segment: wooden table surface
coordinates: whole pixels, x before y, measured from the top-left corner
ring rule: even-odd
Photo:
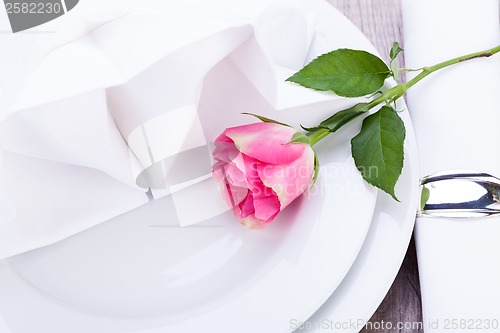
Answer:
[[[400,0],[328,0],[331,4],[357,25],[372,43],[387,62],[389,57],[389,51],[394,41],[398,41],[404,49],[403,29]],[[384,300],[370,320],[374,322],[390,322],[394,324],[401,322],[422,322],[419,279],[414,241],[412,239],[402,266],[392,286]],[[381,332],[394,333],[389,330],[377,329],[364,329],[363,333]],[[409,333],[422,332],[422,330],[401,329],[398,333]],[[404,52],[399,65],[404,68]]]

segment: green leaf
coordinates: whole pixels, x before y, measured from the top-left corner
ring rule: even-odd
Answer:
[[[394,60],[400,52],[404,51],[400,46],[398,42],[394,42],[392,47],[390,51],[390,56],[391,60]]]
[[[428,187],[423,186],[421,192],[420,210],[421,211],[423,211],[425,206],[427,203],[430,197],[430,191]]]
[[[394,189],[403,167],[404,149],[405,129],[404,124],[394,109],[389,106],[383,106],[379,111],[365,118],[363,122],[361,130],[351,141],[352,155],[355,161],[356,166],[366,181],[391,195],[395,200],[399,201],[395,194]]]
[[[324,54],[316,58],[294,75],[287,79],[287,81],[294,82],[308,88],[324,91],[332,91],[341,96],[350,97],[355,97],[364,96],[374,92],[381,88],[385,80],[391,73],[389,69],[380,58],[365,51],[346,49],[340,49]]]
[[[314,174],[311,186],[311,188],[314,186],[317,180],[319,174],[320,168],[319,160],[317,156],[316,152],[314,152]]]
[[[400,74],[400,70],[397,64],[396,59],[397,55],[404,50],[399,46],[398,42],[394,42],[393,46],[390,51],[390,56],[391,60],[390,63],[390,67],[392,74],[392,75],[396,81],[399,81]]]
[[[318,130],[319,129],[321,128],[319,127],[305,127],[302,125],[299,126],[304,130],[308,132],[314,132]]]
[[[284,126],[291,127],[290,125],[274,120],[266,117],[251,113],[250,113],[245,112],[241,114],[249,115],[255,117],[261,121],[263,122],[267,122],[279,124]]]
[[[337,112],[330,117],[323,121],[316,127],[305,127],[301,125],[303,129],[309,132],[314,132],[320,129],[326,129],[333,133],[352,120],[356,118],[369,110],[369,103],[359,103],[354,106],[350,108]]]
[[[292,137],[290,143],[299,143],[310,144],[310,140],[309,137],[302,133],[298,132],[296,132]]]
[[[327,119],[321,122],[318,127],[327,129],[332,133],[336,131],[344,125],[369,110],[368,103],[359,103],[354,106],[348,109],[337,112]]]

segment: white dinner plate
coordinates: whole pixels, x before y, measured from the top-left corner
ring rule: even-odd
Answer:
[[[339,131],[335,139],[322,142],[317,148],[321,166],[321,173],[315,188],[286,209],[271,226],[261,231],[249,231],[239,226],[229,211],[192,226],[181,228],[177,219],[175,203],[171,196],[164,197],[55,244],[19,255],[0,262],[0,333],[87,333],[164,332],[189,333],[200,331],[235,332],[287,332],[291,330],[290,321],[295,319],[304,321],[318,309],[339,285],[353,263],[364,242],[373,214],[377,192],[363,182],[353,164],[348,141],[359,127],[359,122]],[[277,117],[296,125],[299,118],[314,123],[353,101],[322,97],[310,105],[291,104],[281,107]],[[323,52],[339,47],[347,47],[343,40],[350,32],[357,33],[351,25],[346,25],[332,36],[342,36],[334,43],[329,43],[323,30],[322,2],[310,1],[307,6],[319,6],[320,11],[313,12],[319,19],[308,60]],[[246,111],[248,94],[256,93],[233,84],[220,91],[221,98],[211,98],[212,103],[220,102],[231,88],[244,92],[229,103],[210,105],[222,117],[230,112]],[[220,70],[231,75],[232,63],[229,59],[218,64]],[[18,161],[26,158],[8,153],[5,161]],[[193,199],[192,211],[196,209],[202,198]],[[203,182],[211,187],[210,179]]]
[[[228,213],[190,227],[179,227],[171,197],[161,199],[55,244],[7,259],[0,264],[0,317],[5,327],[1,332],[10,333],[37,332],[41,333],[90,332],[197,332],[208,326],[219,332],[286,332],[291,318],[306,319],[324,302],[340,282],[354,260],[362,244],[372,216],[376,196],[353,171],[351,163],[339,149],[329,155],[317,184],[325,192],[303,197],[290,207],[267,229],[260,231],[249,231],[238,225],[232,214]]]

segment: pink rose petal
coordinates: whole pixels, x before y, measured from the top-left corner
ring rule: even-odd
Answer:
[[[301,156],[305,148],[304,144],[292,145],[288,145],[291,139],[296,132],[293,128],[273,123],[257,123],[255,124],[245,125],[226,129],[225,135],[233,140],[239,150],[243,153],[265,163],[278,164],[288,164]]]
[[[273,189],[279,198],[281,205],[281,210],[287,206],[307,189],[312,179],[314,172],[314,151],[309,147],[300,158],[287,165],[274,165],[270,164],[266,165],[260,165],[258,171],[259,177],[265,186]]]
[[[280,202],[277,195],[275,194],[273,195],[265,196],[254,199],[255,214],[254,214],[256,218],[263,221],[267,221],[277,215],[280,211]]]
[[[238,213],[240,214],[238,214],[240,218],[245,218],[250,215],[253,215],[255,211],[253,197],[252,193],[248,193],[246,197],[241,203],[239,206],[240,211]]]

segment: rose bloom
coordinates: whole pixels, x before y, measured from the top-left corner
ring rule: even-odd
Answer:
[[[212,170],[213,178],[219,185],[224,198],[240,222],[248,228],[261,228],[269,223],[287,206],[307,189],[312,179],[314,172],[314,152],[310,145],[304,143],[290,142],[296,130],[290,127],[270,122],[262,122],[230,128],[226,129],[215,141],[215,149],[213,153],[215,160]]]

